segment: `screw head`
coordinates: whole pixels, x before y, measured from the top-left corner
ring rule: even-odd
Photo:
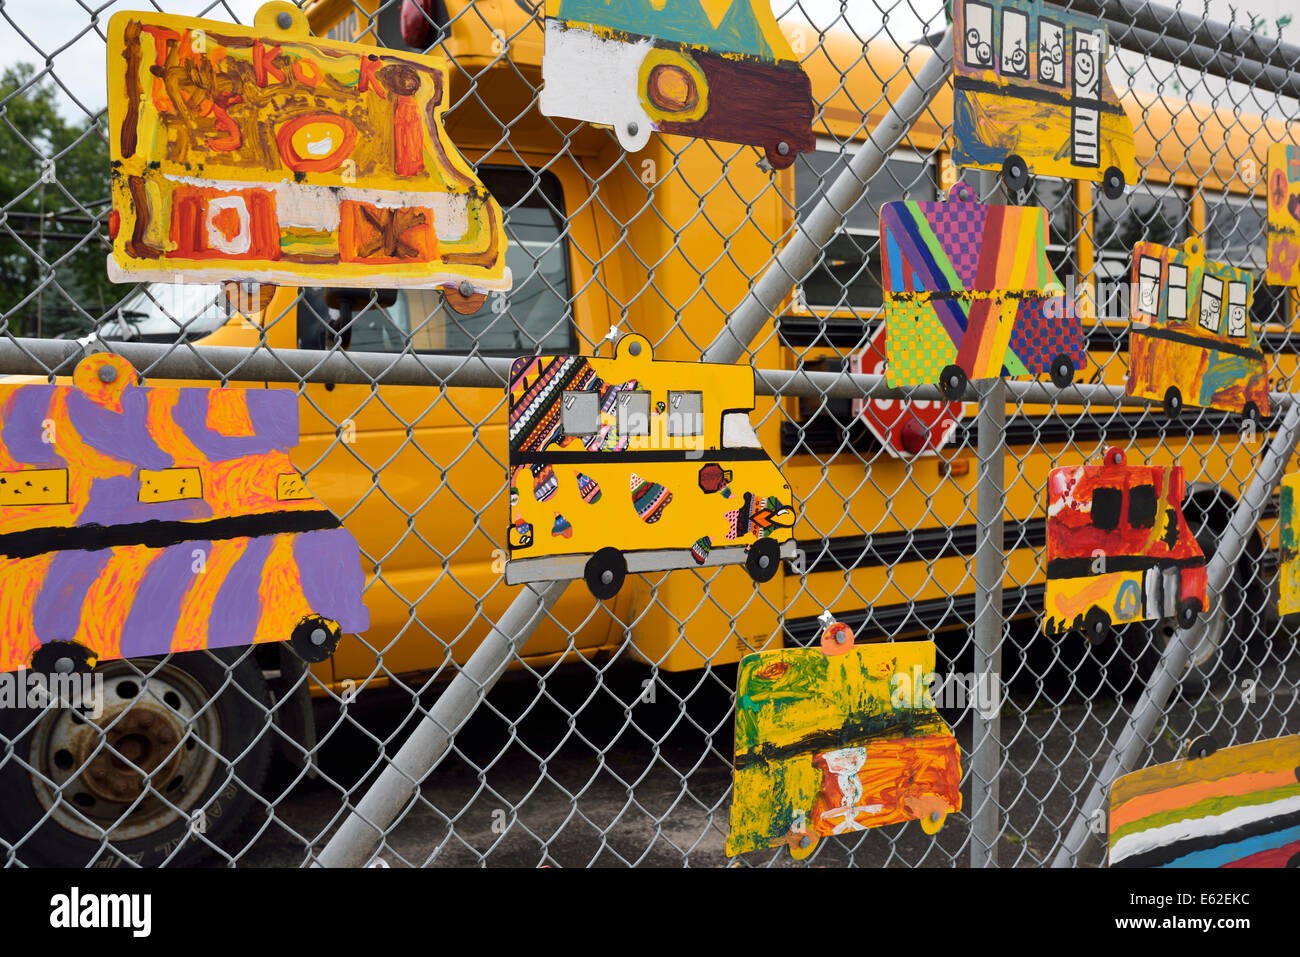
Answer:
[[[789,155],[790,151],[790,147],[787,141],[781,141],[777,147],[778,154],[784,156]]]
[[[289,29],[292,25],[293,19],[290,13],[286,12],[282,12],[277,15],[276,21],[278,26],[282,29]]]
[[[327,631],[322,628],[316,628],[311,632],[310,639],[313,645],[318,646],[325,644],[329,637]]]
[[[759,558],[758,564],[760,568],[765,569],[769,567],[771,562],[770,558],[765,555]]]
[[[805,835],[800,838],[799,847],[802,849],[808,849],[812,844],[811,836]]]
[[[600,578],[601,582],[607,585],[612,583],[614,579],[614,573],[610,570],[606,570],[601,573]]]
[[[639,124],[635,122],[630,122],[627,126],[628,135],[634,137],[639,134]]]
[[[115,366],[106,364],[99,367],[98,372],[98,376],[101,381],[106,384],[114,382],[118,376],[118,372]]]
[[[838,644],[842,644],[846,642],[846,637],[842,630],[835,635],[835,640]]]
[[[467,280],[460,283],[458,289],[459,293],[462,297],[467,299],[472,297],[475,293],[473,285]]]
[[[629,353],[634,356],[638,356],[641,352],[641,346],[640,342],[633,341],[635,342],[630,343],[628,349]]]
[[[71,657],[64,656],[57,659],[54,664],[54,671],[59,674],[69,674],[73,672],[75,667],[75,663]]]

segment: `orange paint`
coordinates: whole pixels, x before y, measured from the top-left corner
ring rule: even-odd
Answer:
[[[41,644],[34,630],[32,614],[36,599],[54,557],[52,552],[30,558],[22,559],[0,558],[0,580],[7,582],[7,587],[0,589],[0,621],[4,622],[5,630],[4,640],[0,642],[0,671],[13,671],[27,667],[32,654]]]
[[[1214,780],[1207,780],[1173,787],[1132,798],[1113,808],[1110,813],[1110,831],[1115,831],[1127,824],[1157,813],[1188,807],[1208,798],[1246,795],[1265,790],[1295,785],[1296,781],[1295,772],[1261,772],[1244,773]]]
[[[203,572],[195,575],[193,585],[182,601],[179,618],[172,646],[174,652],[198,650],[206,647],[209,639],[208,622],[218,593],[228,574],[248,547],[249,539],[214,541],[204,560]]]
[[[350,155],[357,141],[358,132],[354,124],[344,117],[328,113],[321,112],[299,116],[282,125],[276,133],[276,140],[279,153],[282,159],[289,168],[297,172],[326,172],[338,169]],[[337,142],[327,155],[316,157],[300,154],[293,144],[293,137],[302,129],[317,124],[335,127]]]
[[[248,410],[244,389],[219,389],[211,391],[206,418],[206,424],[209,429],[223,436],[230,437],[253,436],[255,432]]]

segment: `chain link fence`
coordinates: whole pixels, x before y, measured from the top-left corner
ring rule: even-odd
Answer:
[[[1098,864],[1104,860],[1104,786],[1119,772],[1174,758],[1188,739],[1210,733],[1221,747],[1296,731],[1294,624],[1277,616],[1279,505],[1275,489],[1297,441],[1291,296],[1265,284],[1265,149],[1288,138],[1300,79],[1282,20],[1222,23],[1129,0],[1075,0],[1073,10],[1105,18],[1114,48],[1108,73],[1135,128],[1140,175],[1117,200],[1090,184],[1039,177],[1012,198],[996,178],[953,166],[949,21],[939,4],[772,0],[783,29],[813,82],[818,149],[775,173],[754,149],[665,135],[629,155],[608,131],[540,115],[542,11],[529,0],[306,0],[316,34],[411,50],[402,32],[452,65],[448,133],[505,211],[514,288],[461,317],[432,292],[401,290],[389,306],[376,294],[346,322],[321,289],[227,290],[198,284],[119,286],[107,283],[108,140],[102,72],[109,3],[0,1],[6,63],[0,82],[0,372],[54,380],[99,347],[125,355],[148,381],[296,390],[303,433],[294,464],[361,544],[371,625],[322,664],[305,665],[279,644],[100,664],[97,708],[0,708],[0,851],[8,865],[725,865],[737,661],[751,651],[816,644],[826,610],[868,642],[933,637],[942,674],[970,678],[936,703],[963,747],[963,806],[933,838],[911,823],[822,841],[808,864],[891,866]],[[627,331],[648,336],[658,358],[738,362],[756,369],[755,429],[795,492],[799,557],[761,586],[734,567],[631,576],[617,599],[597,603],[581,584],[509,587],[502,577],[508,522],[504,392],[511,356],[599,351]],[[1089,364],[1076,385],[977,383],[940,455],[893,454],[872,432],[863,411],[939,401],[937,389],[888,390],[872,343],[884,323],[879,208],[893,199],[937,199],[962,178],[986,200],[1046,206],[1051,267],[1083,303]],[[1106,446],[1125,448],[1130,461],[1184,466],[1186,518],[1210,561],[1211,605],[1199,628],[1182,632],[1167,621],[1118,627],[1106,642],[1043,634],[1046,475],[1056,465],[1098,461]],[[1256,280],[1251,318],[1269,361],[1275,413],[1256,430],[1238,416],[1191,408],[1178,420],[1123,393],[1128,364],[1127,278],[1136,241],[1176,245],[1200,235],[1209,258],[1249,268]],[[250,23],[256,3],[175,2],[156,9]],[[779,849],[735,859],[740,865],[791,866],[790,854]]]

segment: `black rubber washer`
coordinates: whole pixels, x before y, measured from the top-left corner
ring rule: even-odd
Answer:
[[[1126,183],[1123,173],[1116,167],[1112,166],[1103,171],[1102,190],[1107,199],[1116,200],[1123,196]]]
[[[1189,598],[1182,602],[1179,608],[1177,618],[1178,623],[1183,629],[1188,629],[1194,626],[1198,617],[1202,611],[1200,599],[1194,598]]]
[[[1091,644],[1098,645],[1105,641],[1110,636],[1111,622],[1109,615],[1103,610],[1094,606],[1088,610],[1084,618],[1084,629],[1086,636]]]
[[[622,553],[615,547],[604,547],[597,551],[587,562],[584,569],[584,579],[593,596],[599,600],[614,598],[619,592],[626,578],[627,572],[627,563]]]
[[[1070,357],[1060,353],[1052,360],[1050,370],[1051,380],[1056,387],[1062,389],[1069,387],[1073,382],[1075,374],[1075,367],[1074,362]]]
[[[46,675],[71,673],[80,674],[89,674],[93,669],[98,657],[90,648],[73,641],[53,641],[42,644],[31,656],[30,667],[32,671]]]
[[[313,614],[305,617],[295,626],[289,640],[290,647],[299,658],[308,663],[318,663],[328,660],[334,653],[342,636],[341,628],[337,623],[322,616]]]
[[[968,382],[967,376],[961,367],[955,364],[945,367],[941,374],[938,385],[940,391],[947,400],[954,401],[960,400],[965,393]]]
[[[1202,759],[1213,755],[1218,749],[1217,743],[1211,735],[1203,734],[1192,740],[1188,747],[1188,757],[1192,759]]]
[[[1009,154],[1005,159],[1002,166],[1002,177],[1007,189],[1017,191],[1024,190],[1029,185],[1029,167],[1023,158],[1016,154]]]
[[[1177,421],[1181,416],[1183,409],[1183,401],[1180,390],[1175,386],[1171,386],[1166,391],[1163,402],[1165,417],[1171,421]]]

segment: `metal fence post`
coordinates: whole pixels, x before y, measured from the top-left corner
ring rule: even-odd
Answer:
[[[1006,395],[1005,379],[981,380],[973,384],[978,397],[976,514],[977,540],[975,568],[974,680],[989,683],[989,687],[1000,690],[1003,617]],[[1000,716],[999,695],[994,695],[991,715],[972,706],[971,787],[971,865],[977,867],[996,866],[1000,826],[999,777],[1001,762]]]
[[[315,867],[358,867],[367,864],[380,840],[419,789],[420,782],[433,771],[449,749],[455,735],[505,671],[509,663],[569,584],[562,581],[538,586],[526,585],[421,721],[320,854]]]
[[[1300,403],[1293,398],[1289,402],[1281,423],[1250,485],[1233,510],[1226,530],[1207,566],[1207,608],[1194,628],[1177,630],[1165,648],[1155,671],[1141,695],[1053,862],[1054,868],[1075,865],[1095,823],[1103,820],[1101,812],[1111,784],[1116,778],[1132,770],[1139,754],[1147,745],[1150,733],[1184,671],[1190,655],[1203,639],[1207,626],[1222,600],[1222,593],[1274,488],[1279,484],[1300,437]]]

